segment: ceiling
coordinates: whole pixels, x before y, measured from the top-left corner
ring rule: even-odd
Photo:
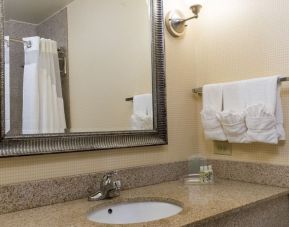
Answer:
[[[40,23],[47,18],[63,8],[68,4],[74,0],[4,0],[5,20],[16,20],[35,24],[39,24]]]

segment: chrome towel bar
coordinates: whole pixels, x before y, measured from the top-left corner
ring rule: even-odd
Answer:
[[[202,92],[203,88],[201,87],[196,88],[192,89],[192,92],[195,94],[202,95]],[[279,79],[279,82],[282,82],[289,81],[289,77],[283,77]]]

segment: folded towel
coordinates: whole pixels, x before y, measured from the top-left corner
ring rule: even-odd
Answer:
[[[227,83],[223,85],[223,112],[218,113],[217,116],[223,127],[225,135],[230,143],[249,143],[250,141],[247,135],[247,128],[245,120],[245,113],[244,111],[246,107],[245,90],[245,84],[242,80],[237,82]]]
[[[278,134],[277,132],[275,116],[272,114],[270,112],[264,104],[257,104],[251,106],[247,108],[246,115],[246,122],[248,129],[247,133],[249,137],[252,142],[262,142],[266,143],[277,144],[278,142]]]
[[[201,118],[205,136],[207,139],[223,141],[226,141],[227,139],[224,133],[222,126],[219,121],[217,117],[217,115],[222,109],[222,90],[223,84],[212,84],[210,85],[205,85],[203,88],[203,109],[201,113]]]
[[[133,113],[131,117],[131,122],[133,131],[134,130],[152,130],[153,128],[153,109],[152,104],[153,100],[152,99],[152,94],[144,94],[140,95],[134,96],[133,101]]]
[[[278,82],[279,76],[273,76],[271,77],[267,77],[256,79],[246,81],[246,101],[247,105],[246,114],[246,122],[248,129],[247,133],[251,142],[260,142],[273,144],[277,144],[279,140],[285,140],[285,132],[283,126],[283,115],[280,96],[280,85]]]
[[[139,114],[133,114],[131,117],[132,129],[135,130],[152,130],[153,128],[153,122],[151,114],[150,116],[143,114],[137,113]]]

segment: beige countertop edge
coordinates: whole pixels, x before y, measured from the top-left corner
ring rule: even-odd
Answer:
[[[203,224],[226,216],[232,214],[257,206],[265,202],[269,202],[270,201],[287,195],[288,197],[289,195],[289,189],[287,189],[288,190],[269,197],[267,198],[261,199],[251,203],[246,204],[240,207],[238,207],[221,212],[215,215],[212,215],[199,220],[194,221],[190,223],[184,224],[183,226],[194,224]],[[287,188],[283,188],[285,189]]]

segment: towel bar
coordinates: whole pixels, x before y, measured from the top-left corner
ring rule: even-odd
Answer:
[[[201,87],[196,88],[192,89],[192,92],[195,94],[202,95],[202,92],[203,88]],[[282,77],[284,78],[280,78],[279,81],[280,82],[282,82],[289,81],[289,77]]]
[[[134,98],[132,97],[128,97],[130,98],[126,98],[125,101],[133,101]]]

